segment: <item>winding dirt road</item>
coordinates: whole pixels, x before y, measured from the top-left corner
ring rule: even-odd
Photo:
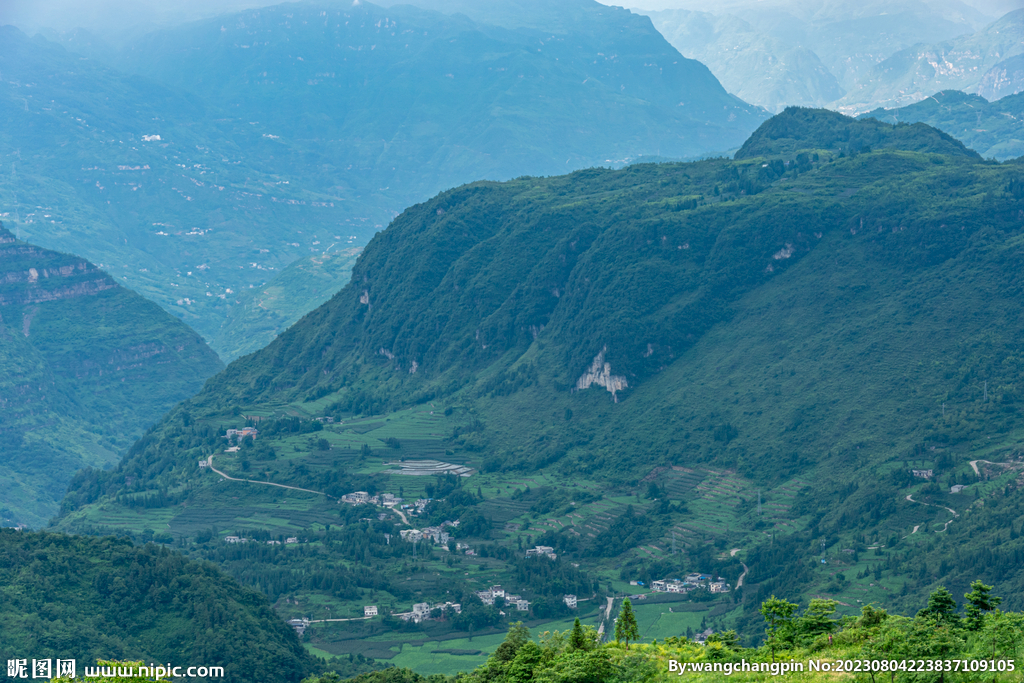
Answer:
[[[977,476],[981,476],[977,463],[984,463],[992,465],[1007,466],[1011,466],[1017,463],[998,463],[990,461],[984,460],[976,460],[969,463],[972,468]]]
[[[235,478],[228,475],[222,471],[217,469],[213,465],[213,454],[207,457],[207,467],[225,479],[231,481],[243,482],[257,484],[272,486],[287,489],[306,492],[324,496],[338,501],[338,499],[324,492],[286,485],[279,484],[267,481],[262,481],[256,480]]]
[[[939,507],[948,511],[953,515],[953,518],[949,520],[944,524],[944,529],[940,532],[945,532],[948,528],[948,527],[959,515],[954,509],[936,504],[932,504],[914,500],[911,495],[907,495],[906,500],[914,503],[928,506]],[[911,535],[917,532],[920,527],[920,525],[914,527]]]

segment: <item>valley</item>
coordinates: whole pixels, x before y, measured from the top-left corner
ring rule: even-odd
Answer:
[[[163,8],[114,0],[87,9],[41,0],[0,9],[0,634],[9,675],[71,683],[66,656],[80,667],[183,663],[225,668],[224,680],[278,683],[637,683],[677,680],[689,664],[702,681],[767,680],[770,664],[817,661],[799,680],[910,683],[934,677],[882,668],[898,661],[1004,662],[1024,656],[1024,362],[1020,353],[1024,200],[1020,10],[1001,0],[898,0],[889,3],[655,0],[631,10],[587,0],[248,3],[225,0]],[[994,683],[1018,681],[1020,672],[986,669]],[[843,660],[869,662],[857,676],[834,668]],[[951,683],[981,680],[967,671],[938,677]]]

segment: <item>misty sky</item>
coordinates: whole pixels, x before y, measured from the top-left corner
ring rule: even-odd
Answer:
[[[266,6],[280,3],[266,0],[121,0],[0,0],[0,25],[13,24],[31,34],[47,29],[65,31],[77,28],[84,28],[109,40],[133,37],[154,29],[252,7]],[[705,0],[604,0],[604,4],[621,5],[651,10],[674,8],[713,10]],[[993,18],[1024,6],[1024,0],[961,0]],[[802,0],[727,0],[716,5],[733,7],[744,4],[797,4]],[[943,4],[954,4],[960,0],[937,0]],[[820,0],[806,0],[810,4],[820,4]],[[396,4],[396,0],[390,0],[385,4]]]

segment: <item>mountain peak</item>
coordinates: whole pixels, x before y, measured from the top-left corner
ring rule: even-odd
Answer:
[[[754,132],[735,155],[736,159],[760,156],[791,155],[800,150],[818,149],[849,153],[867,149],[893,149],[980,158],[978,154],[947,134],[925,124],[886,124],[874,119],[855,119],[831,110],[794,107],[790,107],[765,122]]]

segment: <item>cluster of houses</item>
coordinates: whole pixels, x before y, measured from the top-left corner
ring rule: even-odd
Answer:
[[[435,613],[443,616],[447,612],[461,613],[461,604],[449,602],[432,604],[428,603],[415,603],[411,612],[401,613],[394,615],[406,621],[412,621],[416,623],[427,620],[433,619],[432,614]]]
[[[415,543],[428,539],[432,540],[434,544],[447,545],[452,536],[445,528],[453,528],[459,526],[459,521],[452,521],[446,520],[441,525],[428,527],[422,530],[416,529],[405,529],[399,532],[403,540]],[[461,547],[467,547],[462,544],[457,544]]]
[[[518,611],[525,612],[529,611],[530,602],[517,595],[507,594],[501,586],[493,586],[486,590],[477,592],[477,595],[485,605],[494,606],[496,598],[502,598],[505,605],[514,606]]]
[[[655,592],[684,593],[700,588],[705,588],[712,593],[725,593],[730,591],[730,587],[721,576],[714,581],[710,575],[699,573],[691,573],[681,580],[677,579],[667,579],[652,581],[651,590]]]
[[[554,561],[557,557],[553,547],[539,545],[527,550],[526,553],[527,557],[546,557]]]
[[[345,494],[341,497],[341,502],[353,505],[361,505],[365,504],[389,507],[400,506],[401,510],[409,512],[411,514],[422,514],[426,506],[434,499],[418,499],[411,503],[403,504],[403,498],[387,493],[371,496],[368,492],[362,491],[358,491]]]
[[[256,428],[250,427],[245,427],[241,429],[226,429],[226,437],[230,443],[232,440],[240,442],[247,437],[251,437],[255,439],[259,432]]]
[[[378,496],[372,496],[368,493],[364,491],[358,491],[346,494],[341,497],[341,501],[352,505],[369,504],[374,505],[391,506],[401,504],[403,499],[390,493],[384,493]]]
[[[255,540],[232,535],[224,537],[224,542],[231,544],[254,542]],[[284,542],[286,544],[292,544],[300,542],[297,537],[287,537]],[[269,545],[280,545],[282,541],[274,540],[269,540],[265,542]]]

